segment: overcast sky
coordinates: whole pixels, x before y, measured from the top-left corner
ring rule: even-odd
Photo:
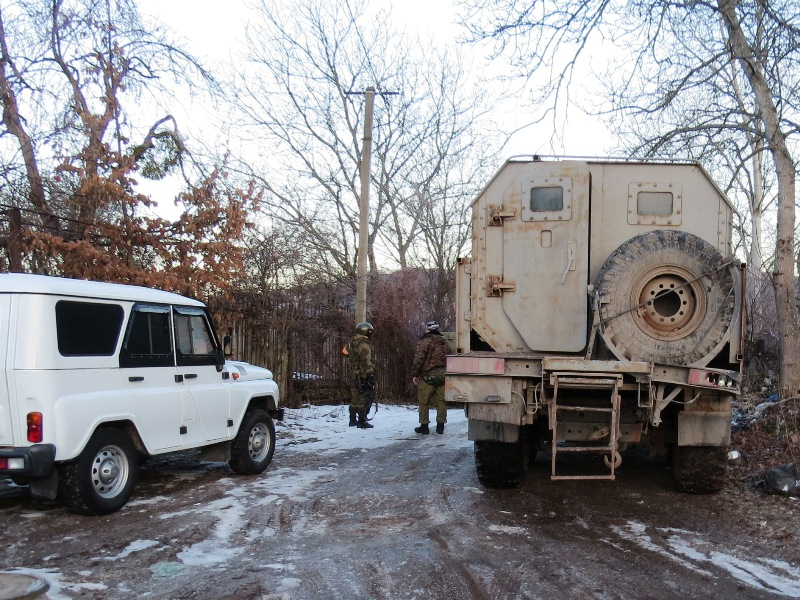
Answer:
[[[248,0],[227,0],[223,3],[209,0],[138,0],[141,13],[145,16],[157,18],[186,42],[190,50],[213,69],[241,45],[248,16]],[[528,129],[516,134],[507,148],[505,157],[517,154],[563,154],[577,156],[603,156],[610,145],[608,133],[595,119],[584,115],[577,109],[571,109],[570,120],[566,125],[550,123],[536,129]],[[453,42],[461,31],[455,22],[456,12],[451,0],[371,0],[370,6],[386,5],[400,28],[419,33],[421,37]],[[507,128],[512,129],[525,121],[529,114],[522,104],[511,99],[498,119],[508,123]],[[554,147],[550,142],[553,129],[557,130],[562,141]],[[198,123],[192,123],[193,134],[210,132],[198,132]],[[494,65],[495,70],[503,65]]]

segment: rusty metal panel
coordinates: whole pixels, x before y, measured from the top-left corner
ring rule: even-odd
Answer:
[[[485,402],[494,405],[511,403],[512,380],[510,377],[491,377],[476,375],[472,376],[466,375],[452,375],[448,374],[445,383],[445,398],[447,402]]]
[[[505,370],[505,359],[491,356],[465,356],[447,356],[446,372],[449,374],[453,373],[474,374],[484,374],[503,375]]]
[[[456,353],[468,352],[470,349],[470,338],[472,314],[471,312],[470,291],[472,261],[466,257],[458,260],[456,271],[456,292],[457,296],[456,309],[455,339]]]
[[[678,414],[678,446],[726,446],[730,444],[730,412],[703,412],[697,411],[691,412],[683,411]]]
[[[653,367],[651,363],[634,361],[630,362],[576,359],[568,358],[544,358],[542,361],[542,367],[544,371],[553,372],[567,372],[596,373],[608,373],[647,374],[651,373]]]
[[[521,401],[515,397],[513,402],[498,405],[494,404],[476,403],[467,404],[468,417],[470,421],[476,420],[481,421],[504,423],[518,426],[522,423],[524,412],[524,407]]]

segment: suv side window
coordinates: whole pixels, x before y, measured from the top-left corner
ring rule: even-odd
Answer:
[[[169,307],[160,305],[135,304],[132,309],[126,334],[120,354],[120,367],[124,368],[139,367],[159,367],[174,366],[173,358]]]
[[[181,366],[206,365],[216,365],[216,346],[211,327],[203,310],[186,307],[175,307],[175,327],[177,351],[177,364]]]
[[[124,310],[120,305],[112,304],[60,300],[56,303],[55,310],[58,351],[63,356],[112,356],[115,352],[124,317]]]

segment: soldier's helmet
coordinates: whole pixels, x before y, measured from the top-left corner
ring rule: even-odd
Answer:
[[[374,327],[368,322],[362,322],[355,326],[355,334],[363,335],[367,337],[371,337]]]
[[[425,327],[427,331],[431,331],[438,330],[440,326],[439,325],[437,321],[433,320],[426,322]]]

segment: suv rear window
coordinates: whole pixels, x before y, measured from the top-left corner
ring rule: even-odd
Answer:
[[[63,356],[110,356],[114,354],[124,318],[124,311],[120,305],[112,304],[66,301],[58,301],[55,308],[58,351]]]

